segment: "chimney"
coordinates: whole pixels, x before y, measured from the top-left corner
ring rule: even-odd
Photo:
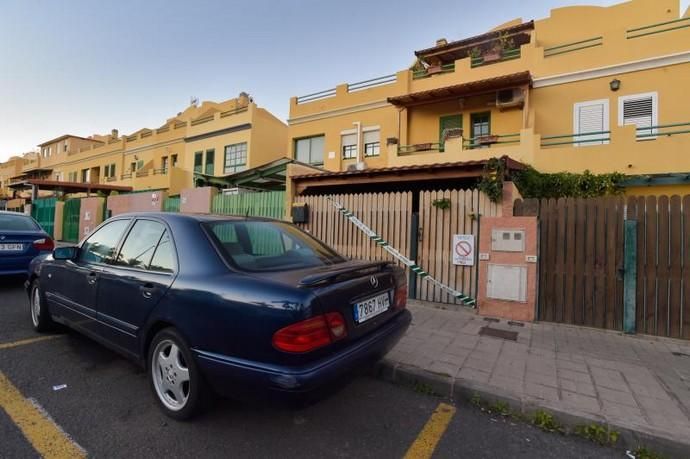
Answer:
[[[249,105],[247,104],[251,102],[251,98],[250,98],[248,93],[241,91],[238,97],[238,103],[237,101],[238,106],[244,106]]]
[[[119,134],[119,131],[116,129],[112,129],[111,131],[111,135],[113,139],[117,139]]]
[[[443,46],[448,44],[448,41],[444,38],[440,38],[436,40],[436,47],[438,47]]]

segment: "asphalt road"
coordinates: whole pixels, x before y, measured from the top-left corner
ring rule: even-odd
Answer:
[[[92,457],[355,457],[402,458],[422,431],[439,404],[452,402],[363,376],[354,379],[337,392],[307,407],[259,406],[228,400],[218,400],[207,413],[191,422],[181,423],[166,418],[155,405],[143,372],[133,364],[94,342],[73,332],[66,332],[52,339],[9,347],[1,345],[39,336],[31,330],[26,296],[21,286],[21,279],[0,279],[0,371],[24,397],[41,406],[57,425]],[[529,425],[489,415],[466,403],[454,403],[456,411],[434,450],[434,458],[572,458],[625,457],[623,452],[597,446],[582,439],[543,432]],[[37,457],[37,453],[8,412],[0,408],[0,458]],[[67,384],[65,389],[54,391],[53,385]]]

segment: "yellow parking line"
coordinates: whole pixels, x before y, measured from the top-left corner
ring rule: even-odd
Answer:
[[[65,335],[45,335],[47,336],[42,336],[20,340],[12,342],[4,343],[0,343],[0,350],[12,348],[25,345],[47,340],[54,339]]]
[[[20,429],[36,451],[43,457],[47,459],[78,458],[86,457],[84,450],[80,447],[37,405],[24,398],[17,388],[0,371],[0,406]]]
[[[418,436],[405,455],[403,459],[427,459],[431,457],[438,443],[446,430],[456,411],[455,407],[444,403],[440,403]]]

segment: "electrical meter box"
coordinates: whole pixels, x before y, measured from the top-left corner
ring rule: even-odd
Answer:
[[[525,231],[521,229],[512,229],[496,228],[492,230],[491,251],[508,252],[524,252],[525,248]]]
[[[527,296],[527,266],[520,266],[496,264],[488,264],[487,297],[495,299],[522,302],[526,302]]]

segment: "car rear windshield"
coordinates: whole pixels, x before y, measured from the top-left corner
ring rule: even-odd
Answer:
[[[334,264],[346,261],[340,255],[319,241],[291,225],[283,223],[270,221],[225,221],[213,222],[204,224],[212,238],[227,261],[243,270],[254,271],[272,271],[307,268]]]
[[[26,216],[22,215],[0,214],[0,231],[36,231],[40,229],[35,222],[30,218]]]

